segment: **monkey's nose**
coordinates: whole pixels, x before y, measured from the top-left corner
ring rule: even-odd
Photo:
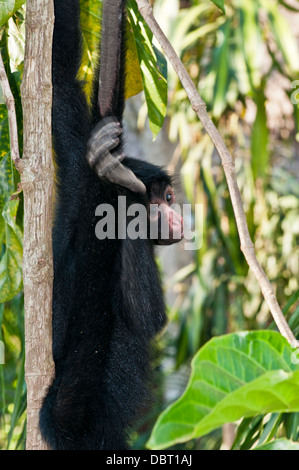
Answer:
[[[181,240],[184,236],[183,218],[181,215],[174,220],[173,227],[174,238]]]

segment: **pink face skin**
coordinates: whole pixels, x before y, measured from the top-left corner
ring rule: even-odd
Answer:
[[[151,198],[149,210],[149,217],[151,222],[159,222],[158,239],[154,239],[154,243],[160,245],[168,245],[176,243],[180,241],[184,237],[183,230],[183,220],[182,216],[173,210],[170,206],[175,203],[175,198],[174,193],[171,186],[167,186],[163,198],[161,197],[152,196]],[[161,228],[161,224],[159,223],[162,218],[164,223],[168,223],[168,231],[167,238],[162,238]],[[157,205],[159,206],[157,209]]]

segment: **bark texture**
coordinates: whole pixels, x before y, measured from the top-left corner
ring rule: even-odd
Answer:
[[[41,438],[38,426],[39,412],[42,400],[51,381],[54,369],[52,358],[52,330],[51,326],[53,273],[52,250],[52,224],[53,176],[51,125],[52,88],[51,79],[52,51],[52,36],[54,20],[53,0],[27,0],[26,9],[26,39],[24,75],[21,89],[24,118],[24,151],[22,161],[21,180],[24,196],[24,229],[23,274],[25,305],[25,346],[26,350],[25,373],[27,388],[27,450],[38,450],[47,449]]]

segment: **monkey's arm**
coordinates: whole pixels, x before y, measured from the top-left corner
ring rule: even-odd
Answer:
[[[126,187],[135,192],[145,193],[146,189],[144,185],[134,174],[131,170],[122,165],[121,161],[123,160],[124,156],[121,144],[122,127],[116,117],[109,116],[102,119],[94,129],[88,142],[87,149],[87,159],[89,164],[96,172],[100,178],[105,178],[114,183]]]

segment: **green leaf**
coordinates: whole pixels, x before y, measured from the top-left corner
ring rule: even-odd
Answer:
[[[25,0],[4,0],[4,2],[0,0],[0,28],[5,24],[14,13],[16,11],[25,3]]]
[[[167,64],[164,57],[152,44],[152,34],[139,13],[136,2],[129,0],[128,4],[129,8],[128,13],[130,22],[134,35],[140,65],[144,91],[148,110],[149,124],[154,138],[157,136],[163,124],[166,115],[167,105]]]
[[[285,60],[287,68],[287,71],[290,75],[295,77],[299,70],[299,52],[295,37],[294,36],[285,17],[283,16],[278,8],[278,5],[274,3],[269,0],[261,0],[266,9],[268,13],[270,24],[271,31],[272,31],[276,42]]]
[[[22,289],[22,233],[16,222],[19,200],[18,198],[11,200],[11,196],[15,192],[19,179],[19,175],[13,165],[10,154],[10,146],[9,131],[7,109],[5,105],[0,105],[0,137],[1,141],[0,162],[0,185],[1,189],[0,196],[0,242],[1,246],[0,255],[0,303],[11,299]],[[16,107],[18,118],[18,127],[22,130],[22,116],[20,99],[18,91],[18,85],[20,82],[20,72],[11,73],[8,56],[7,44],[4,40],[1,46],[1,51],[10,84],[16,98]],[[21,142],[21,133],[18,134]]]
[[[101,37],[102,7],[102,3],[97,0],[80,0],[80,16],[82,35],[82,60],[79,72],[79,77],[85,84],[85,92],[88,99],[90,99],[93,83],[93,76],[98,60]],[[129,21],[127,21],[126,30],[126,67],[125,90],[125,100],[139,93],[143,90],[143,86],[137,51],[133,33]]]
[[[256,87],[260,86],[261,78],[261,66],[263,58],[262,53],[262,41],[258,18],[259,12],[257,6],[257,2],[242,2],[239,12],[240,16],[240,37],[244,56],[253,86]]]
[[[18,56],[19,50],[16,50],[15,43],[17,37],[21,36],[21,33],[15,33],[19,31],[15,26],[13,22],[10,22],[10,26],[4,30],[4,34],[2,36],[0,44],[0,50],[10,87],[14,97],[18,131],[19,151],[22,155],[23,128],[22,105],[21,100],[20,87],[22,79],[22,57]],[[1,142],[0,155],[0,161],[10,150],[9,126],[8,121],[8,114],[6,104],[0,103],[0,138]],[[12,42],[12,38],[14,38],[12,50],[13,52],[9,55],[8,46],[8,40],[10,36],[10,42]],[[16,170],[13,172],[17,175],[16,184],[20,176]],[[16,70],[12,73],[11,66]],[[0,207],[0,215],[1,213],[1,205]]]
[[[129,22],[127,22],[126,39],[126,57],[125,61],[126,67],[125,93],[125,100],[143,91],[143,84],[141,71],[133,32],[131,26]]]
[[[78,75],[78,78],[84,82],[84,90],[89,101],[91,96],[91,92],[93,85],[93,75],[98,58],[98,50],[100,42],[101,24],[101,9],[102,3],[97,0],[80,0],[80,20],[82,35],[82,60]]]
[[[281,438],[283,439],[277,439],[273,441],[256,447],[254,450],[299,450],[299,443],[296,443],[292,441],[285,439]]]
[[[19,202],[18,198],[9,201],[6,205],[2,213],[3,219],[1,226],[4,220],[4,229],[1,230],[3,238],[1,241],[4,246],[4,250],[0,262],[0,302],[11,300],[22,288],[22,234],[20,229],[16,223],[16,219]]]
[[[160,449],[204,435],[228,422],[232,422],[245,417],[272,412],[291,412],[299,410],[299,365],[292,363],[292,349],[287,342],[279,333],[271,331],[259,331],[235,333],[214,338],[201,348],[192,361],[192,373],[185,392],[181,398],[165,410],[160,416],[153,430],[148,447],[154,449]]]
[[[211,0],[218,8],[222,10],[223,13],[225,13],[225,9],[224,0]]]
[[[20,370],[17,379],[17,383],[14,395],[14,403],[13,412],[11,418],[10,429],[8,435],[8,447],[12,436],[13,432],[21,416],[26,409],[27,399],[27,395],[25,390],[24,392],[25,378],[25,372],[24,368],[25,358],[25,348],[22,348]]]
[[[10,157],[10,153],[7,153],[0,163],[0,185],[1,189],[0,198],[0,241],[2,248],[0,262],[0,302],[8,301],[14,297],[22,288],[22,234],[20,229],[16,223],[17,212],[19,204],[18,198],[11,200],[10,197],[14,191],[15,185],[15,171]]]
[[[152,35],[139,13],[135,2],[129,1],[129,6],[127,30],[126,34],[127,38],[126,45],[126,71],[125,94],[126,99],[141,92],[144,88],[148,110],[149,122],[154,138],[157,136],[163,124],[165,118],[167,106],[167,64],[164,57],[152,44]],[[96,0],[80,0],[81,16],[81,25],[83,41],[83,48],[82,61],[78,76],[85,84],[84,90],[89,101],[93,84],[93,73],[96,66],[101,35],[101,20],[102,16],[101,3]]]
[[[205,18],[211,10],[211,5],[208,3],[200,3],[200,4],[182,11],[178,15],[175,22],[168,32],[170,41],[173,47],[176,51],[178,55],[181,55],[182,50],[191,46],[197,43],[199,39],[205,37],[209,32],[217,29],[219,25],[219,19],[212,23],[205,24]],[[225,17],[221,16],[220,19],[220,24],[225,21]],[[199,23],[204,25],[194,29],[194,26]],[[172,0],[168,3],[171,5]],[[202,18],[202,22],[198,21]]]
[[[255,102],[257,106],[257,111],[255,120],[252,128],[251,143],[252,169],[254,178],[261,177],[261,178],[266,174],[268,167],[269,160],[268,137],[269,133],[267,125],[267,120],[265,104],[266,99],[264,94],[264,90],[262,89],[256,93],[255,98]]]
[[[0,152],[0,160],[6,156],[10,150],[9,130],[8,121],[8,117],[6,105],[0,105],[0,139],[1,143]],[[1,199],[3,198],[3,194],[1,190],[0,197],[0,205],[1,203]]]
[[[213,113],[214,117],[219,118],[224,110],[226,106],[227,102],[227,93],[229,82],[230,67],[227,61],[228,54],[229,50],[229,38],[231,34],[231,22],[228,22],[218,29],[219,44],[214,51],[214,55],[212,67],[213,67],[216,79],[214,92]]]

